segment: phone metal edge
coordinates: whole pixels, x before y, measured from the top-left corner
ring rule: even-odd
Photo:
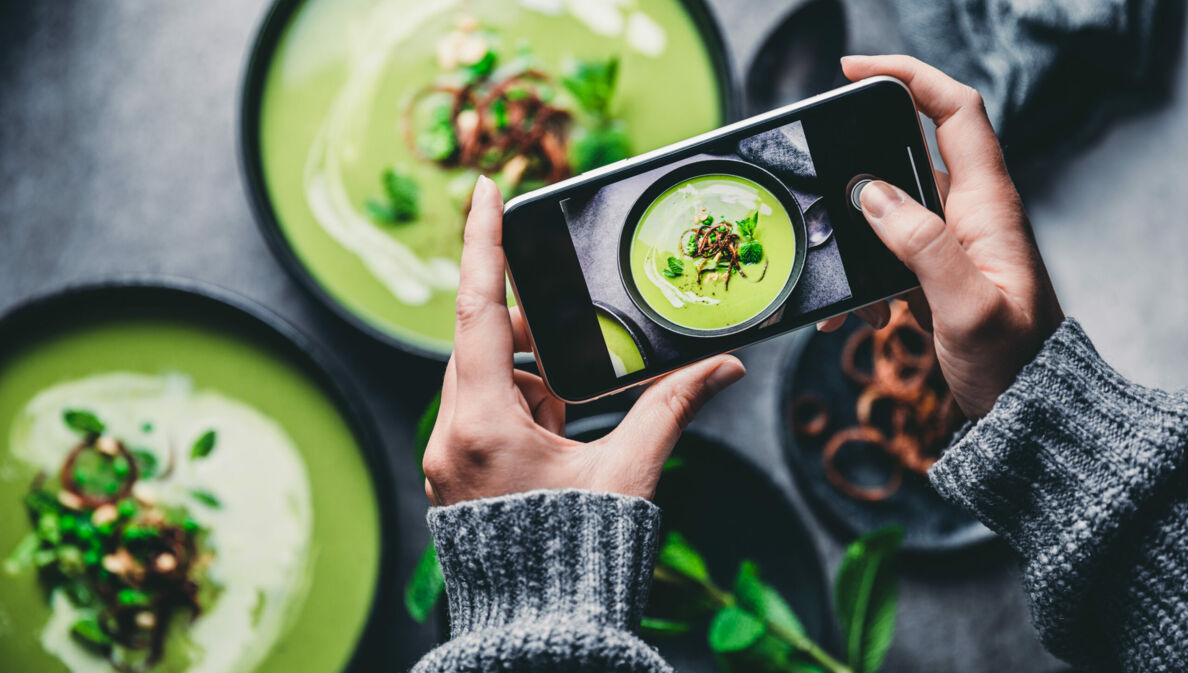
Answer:
[[[936,174],[917,106],[909,88],[900,79],[886,75],[880,75],[861,80],[719,128],[582,174],[513,198],[504,205],[504,213],[523,202],[544,197],[563,188],[586,181],[590,178],[622,170],[674,151],[727,134],[758,122],[775,118],[883,81],[893,82],[906,91],[916,112],[917,126],[925,145],[925,158],[931,171]],[[654,376],[609,390],[588,398],[577,400],[569,399],[558,393],[551,384],[541,361],[532,331],[524,317],[532,354],[542,381],[549,393],[568,404],[585,404],[632,388],[646,385],[674,371],[693,364],[692,362],[658,373]],[[808,328],[808,324],[779,332],[705,357],[734,353],[742,349]],[[848,314],[868,306],[904,295],[919,288],[918,284],[894,294],[826,316],[822,320]],[[514,275],[505,260],[505,271],[518,307],[521,303]],[[943,214],[943,204],[938,194],[935,177],[932,181],[935,196]]]

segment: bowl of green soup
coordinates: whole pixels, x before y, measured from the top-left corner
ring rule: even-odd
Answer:
[[[658,179],[643,192],[628,215],[620,240],[619,269],[625,289],[639,310],[662,327],[681,335],[699,337],[726,336],[753,327],[771,316],[786,300],[800,279],[807,251],[807,239],[803,214],[793,195],[781,181],[766,170],[749,163],[728,159],[714,159],[682,165]]]
[[[463,227],[477,175],[491,176],[506,198],[712,129],[734,118],[737,107],[726,54],[716,23],[701,0],[581,0],[475,0],[467,3],[412,0],[276,0],[258,32],[244,79],[241,115],[241,149],[247,190],[267,242],[286,268],[317,300],[366,333],[408,352],[445,361],[451,351]]]
[[[382,640],[383,597],[389,595],[396,506],[385,478],[392,468],[361,402],[336,364],[306,339],[268,311],[223,292],[191,282],[131,279],[67,289],[26,302],[0,317],[0,651],[3,670],[84,673],[277,673],[296,670],[323,673],[362,670]]]

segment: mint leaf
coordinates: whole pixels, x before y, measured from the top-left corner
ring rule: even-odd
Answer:
[[[669,278],[674,278],[682,275],[684,271],[684,264],[681,260],[671,256],[668,256],[666,263],[666,268],[661,271],[663,275]]]
[[[154,454],[142,448],[137,448],[130,450],[137,467],[139,479],[144,480],[153,478],[158,473],[158,460]]]
[[[217,436],[215,430],[208,430],[197,439],[191,447],[190,458],[193,459],[204,458],[210,455],[215,447]]]
[[[71,628],[71,635],[82,644],[93,651],[106,652],[111,646],[113,641],[101,627],[96,617],[89,617],[75,622]]]
[[[416,218],[419,214],[419,188],[417,184],[411,177],[389,168],[384,170],[381,176],[382,183],[387,201],[385,205],[391,214],[391,221],[398,222],[406,222]]]
[[[872,673],[881,667],[891,643],[895,629],[898,583],[891,561],[902,542],[903,530],[899,527],[889,527],[872,532],[850,544],[846,550],[837,574],[835,586],[835,605],[843,637],[844,650],[847,662],[855,673]]]
[[[212,492],[196,489],[190,491],[190,496],[208,507],[216,509],[221,508],[221,502]]]
[[[424,477],[422,465],[426,448],[434,427],[440,409],[441,399],[441,391],[439,390],[430,401],[418,421],[415,436],[415,451],[418,467]]]
[[[794,643],[809,642],[802,624],[791,607],[775,588],[761,581],[757,565],[752,561],[747,560],[740,565],[734,588],[734,592],[740,606],[762,618],[770,624],[773,630]]]
[[[560,82],[574,97],[582,108],[589,113],[603,116],[607,115],[617,79],[619,61],[617,57],[613,57],[606,61],[573,61],[568,64]]]
[[[739,259],[745,264],[755,264],[762,260],[764,252],[762,244],[755,241],[749,241],[741,246],[739,250]]]
[[[630,141],[623,121],[615,121],[604,121],[594,126],[576,130],[571,139],[569,151],[569,160],[578,174],[613,163],[631,156]]]
[[[686,539],[679,533],[674,531],[669,533],[657,557],[657,563],[664,565],[684,576],[704,582],[709,580],[709,573],[705,561],[698,552],[691,547]]]
[[[730,606],[722,609],[716,614],[709,628],[708,640],[711,650],[718,653],[740,652],[755,644],[766,631],[764,623],[756,617],[737,607]]]
[[[685,633],[692,629],[692,625],[686,622],[648,617],[642,617],[641,629],[645,632],[655,635],[677,635]]]
[[[444,587],[444,580],[434,545],[430,542],[423,553],[416,566],[413,573],[405,587],[404,598],[406,608],[410,616],[419,623],[423,623],[435,607]]]
[[[662,466],[662,473],[664,473],[681,468],[686,464],[685,458],[678,456],[670,456]]]
[[[428,123],[416,136],[415,143],[419,151],[427,158],[433,161],[443,161],[451,157],[457,149],[458,144],[453,125],[451,107],[447,105],[442,105],[433,109]]]
[[[748,239],[752,238],[756,229],[759,216],[758,210],[751,212],[748,216],[736,223],[742,236]]]
[[[105,425],[100,421],[96,415],[91,412],[83,410],[75,410],[71,409],[64,412],[63,419],[66,425],[71,429],[87,435],[97,435],[102,434],[105,430]]]

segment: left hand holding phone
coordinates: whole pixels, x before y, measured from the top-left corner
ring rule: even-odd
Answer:
[[[595,442],[581,443],[564,437],[565,403],[551,395],[540,377],[514,368],[513,353],[530,351],[527,329],[517,309],[507,309],[502,242],[502,199],[494,182],[481,176],[476,186],[466,227],[456,308],[455,347],[444,376],[441,408],[423,460],[426,493],[433,504],[440,505],[537,489],[577,488],[652,498],[660,472],[681,433],[705,402],[746,374],[741,361],[725,354],[704,360],[663,377],[644,392],[616,430]]]

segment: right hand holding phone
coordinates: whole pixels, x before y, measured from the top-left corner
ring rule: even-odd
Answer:
[[[932,67],[907,56],[852,56],[841,59],[844,73],[851,80],[888,74],[907,84],[919,109],[936,123],[938,147],[951,175],[936,174],[945,204],[945,221],[891,184],[877,180],[863,188],[860,197],[863,213],[879,237],[918,277],[922,288],[907,297],[918,323],[933,333],[939,364],[959,406],[971,420],[983,417],[1065,318],[1037,248],[1022,202],[1008,173],[1000,147],[977,91],[956,81]],[[866,310],[862,316],[880,327],[881,312]],[[822,324],[824,330],[837,329],[845,317]]]

